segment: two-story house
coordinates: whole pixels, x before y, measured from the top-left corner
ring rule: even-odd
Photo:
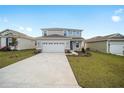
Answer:
[[[40,30],[42,30],[42,35],[41,37],[37,37],[36,39],[37,41],[36,45],[37,49],[41,49],[43,53],[44,52],[65,52],[65,50],[67,50],[80,51],[81,49],[84,45],[84,40],[81,36],[82,32],[83,31],[79,29],[75,29],[59,28],[45,28]]]

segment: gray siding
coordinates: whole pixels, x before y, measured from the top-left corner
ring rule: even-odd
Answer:
[[[100,41],[98,42],[94,42],[86,43],[86,47],[92,49],[90,50],[98,51],[106,53],[107,51],[107,44],[106,46],[107,42],[105,41]]]
[[[55,34],[64,36],[64,31],[47,31],[47,35],[51,35]]]
[[[0,48],[7,46],[6,45],[6,38],[1,37],[0,40]]]
[[[17,50],[30,49],[34,49],[35,47],[35,42],[36,41],[27,39],[21,38],[17,38],[18,43]]]

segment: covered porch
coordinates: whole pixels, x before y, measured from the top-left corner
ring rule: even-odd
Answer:
[[[17,46],[17,38],[15,37],[9,37],[3,36],[1,37],[0,38],[0,49],[5,48],[10,48],[11,50],[15,50]]]
[[[83,40],[82,39],[72,39],[70,42],[70,50],[77,51],[82,51],[80,50],[84,47]]]

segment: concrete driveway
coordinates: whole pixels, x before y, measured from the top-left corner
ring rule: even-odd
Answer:
[[[21,61],[14,64],[8,66],[4,68],[0,69],[0,87],[20,87],[20,88],[24,87],[25,88],[30,87],[34,88],[32,87],[54,87],[52,88],[57,87],[79,87],[75,78],[72,71],[67,59],[64,53],[42,53],[40,54],[39,54]]]

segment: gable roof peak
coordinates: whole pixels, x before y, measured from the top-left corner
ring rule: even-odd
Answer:
[[[86,42],[93,42],[100,41],[111,40],[115,39],[113,40],[120,40],[118,39],[122,40],[123,39],[124,41],[124,35],[123,35],[119,33],[115,33],[113,34],[112,34],[104,36],[97,36],[86,40]]]
[[[124,35],[123,35],[119,33],[116,33],[112,34],[104,36],[105,37],[111,38],[114,37],[124,37]]]
[[[1,33],[0,31],[0,35],[5,32],[9,31],[9,33],[13,33],[10,35],[13,36],[25,38],[30,39],[34,39],[34,38],[23,33],[10,29],[7,29],[3,30]]]

